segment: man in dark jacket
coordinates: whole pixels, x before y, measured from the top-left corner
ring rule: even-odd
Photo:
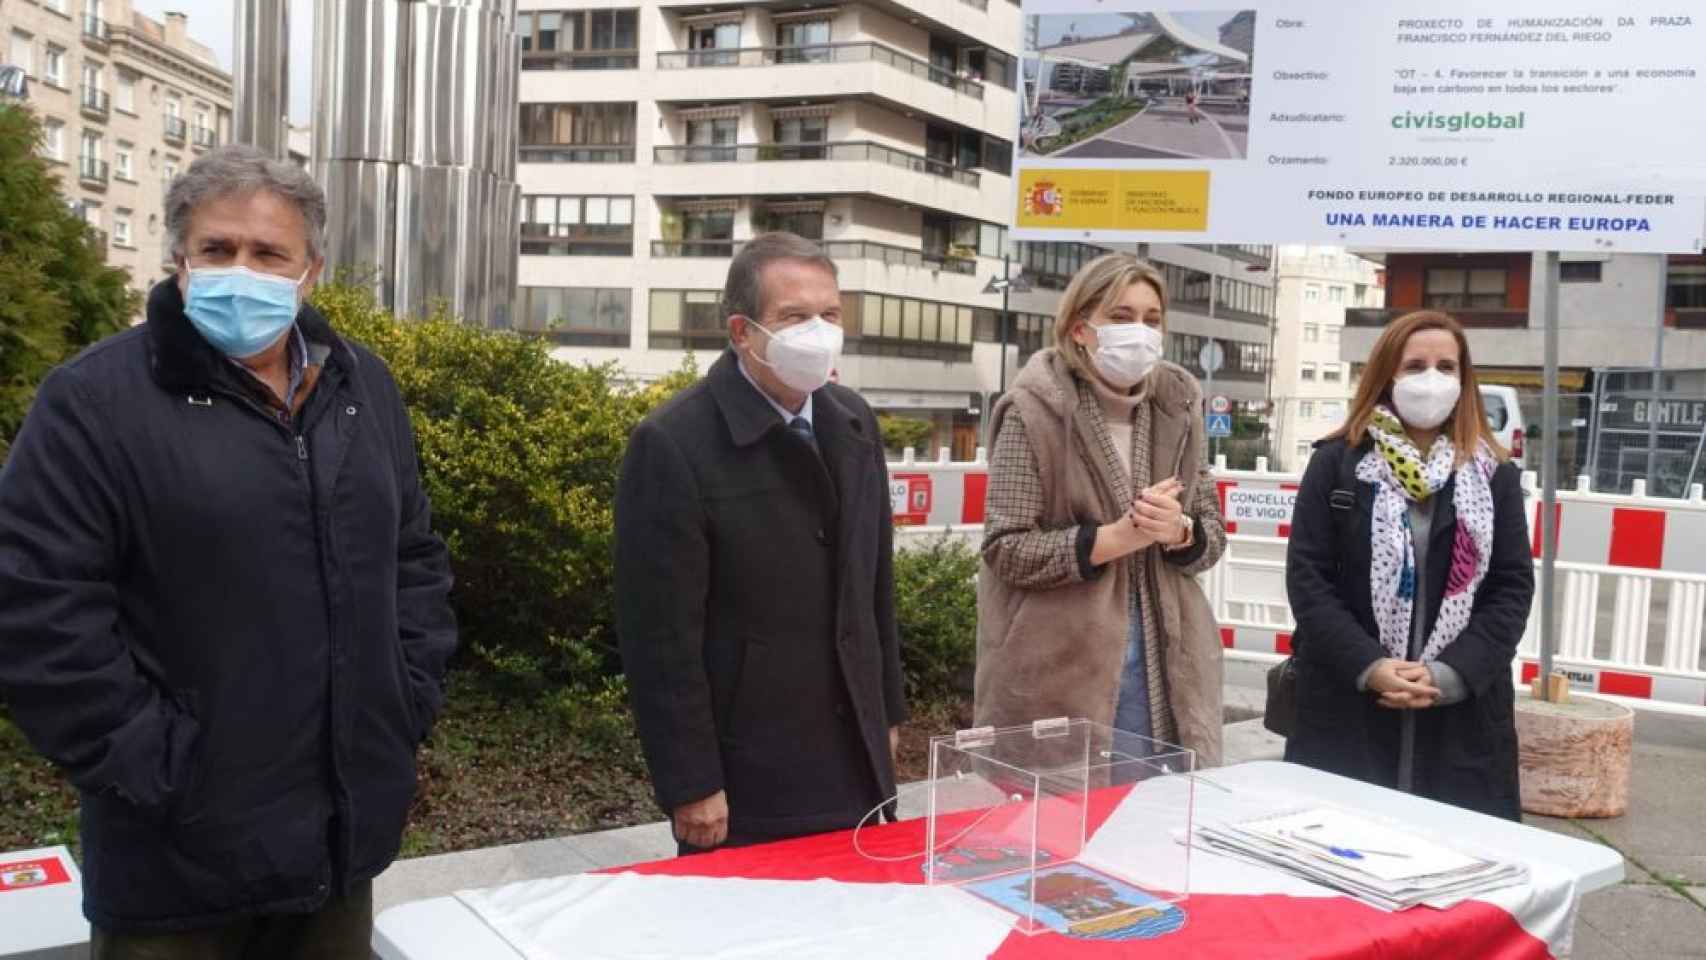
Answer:
[[[836,269],[816,245],[791,234],[769,234],[750,241],[731,266],[724,298],[732,346],[700,381],[645,419],[632,438],[622,470],[616,507],[617,626],[638,724],[659,803],[671,817],[683,852],[852,827],[894,791],[894,737],[905,713],[892,591],[892,521],[883,448],[874,415],[856,392],[828,383],[842,340]]]
[[[440,708],[443,668],[455,645],[447,551],[432,531],[406,411],[386,367],[368,351],[342,340],[302,298],[319,274],[325,197],[302,171],[245,147],[208,152],[171,186],[165,212],[178,275],[153,287],[145,324],[96,344],[45,380],[0,477],[0,692],[29,741],[64,770],[81,794],[86,913],[94,927],[94,957],[364,958],[370,954],[370,883],[396,856],[415,785],[414,754]]]

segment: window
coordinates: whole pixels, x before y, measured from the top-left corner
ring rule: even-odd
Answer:
[[[1507,272],[1502,268],[1437,268],[1426,270],[1424,306],[1431,309],[1445,309],[1500,310],[1507,306],[1506,284]]]
[[[721,348],[727,341],[726,319],[720,307],[721,293],[716,290],[654,290],[650,294],[650,348],[658,349]]]
[[[81,70],[82,83],[88,91],[99,91],[102,85],[103,69],[100,64],[86,60],[83,64]]]
[[[12,30],[10,34],[8,61],[11,65],[19,67],[27,74],[33,76],[35,72],[33,56],[33,40],[31,35],[17,30]]]
[[[635,103],[528,103],[521,106],[521,160],[535,162],[632,162],[634,157],[635,125]]]
[[[1319,341],[1320,337],[1320,326],[1317,324],[1305,324],[1303,330],[1303,341],[1307,343],[1314,343]]]
[[[1342,381],[1342,368],[1340,364],[1336,363],[1326,363],[1322,365],[1322,381],[1336,383]]]
[[[738,64],[738,50],[741,40],[741,30],[739,20],[701,25],[690,27],[688,35],[688,50],[699,51],[690,57],[689,64],[697,66],[730,66]],[[714,53],[705,51],[724,51]]]
[[[1316,412],[1316,405],[1314,401],[1306,400],[1299,402],[1299,417],[1304,420],[1311,420],[1315,418]]]
[[[48,83],[54,86],[63,88],[66,83],[66,72],[65,50],[50,44],[46,47],[43,79]]]
[[[82,135],[81,142],[81,152],[80,156],[86,160],[101,160],[103,149],[103,139],[99,133],[85,129]]]
[[[1325,327],[1326,342],[1330,344],[1339,344],[1341,339],[1342,328],[1335,325],[1329,325]]]
[[[1306,361],[1301,364],[1300,371],[1300,380],[1307,382],[1312,382],[1316,381],[1316,363]]]
[[[517,15],[517,31],[521,39],[524,70],[634,69],[638,64],[637,34],[638,10],[589,10],[524,12]]]
[[[131,229],[131,211],[123,209],[115,210],[112,231],[112,238],[114,245],[126,247],[132,246]]]
[[[783,49],[777,51],[777,63],[828,62],[833,52],[827,48],[831,37],[831,25],[828,19],[786,21],[776,26],[776,46]]]
[[[117,83],[115,101],[115,106],[120,110],[134,114],[136,110],[135,101],[136,78],[134,74],[119,68],[116,72]]]
[[[168,158],[164,163],[162,176],[165,182],[168,186],[177,177],[179,170],[178,160],[175,158]]]
[[[1006,231],[1004,227],[992,224],[980,224],[978,253],[981,257],[1000,258],[1005,245]]]
[[[1344,304],[1346,291],[1344,287],[1336,285],[1328,288],[1329,299],[1329,303],[1336,304]]]
[[[1011,176],[1013,163],[1011,142],[997,138],[985,138],[982,167],[987,170],[1005,176]]]
[[[702,120],[689,120],[686,124],[686,142],[690,148],[683,159],[689,162],[732,162],[736,160],[736,149],[738,130],[738,119],[733,118]]]
[[[1172,264],[1161,264],[1168,288],[1170,305],[1198,307],[1206,311],[1210,302],[1214,277],[1208,273],[1177,266]]]
[[[1222,367],[1214,373],[1215,380],[1261,381],[1269,370],[1269,350],[1266,342],[1260,343],[1223,338],[1214,338],[1222,354]],[[1189,334],[1173,333],[1167,335],[1165,343],[1166,359],[1184,367],[1200,379],[1207,376],[1201,362],[1201,357],[1209,343],[1209,338]]]
[[[114,174],[121,179],[134,182],[134,148],[132,144],[120,140],[115,146],[114,157]]]
[[[773,121],[773,141],[778,144],[801,145],[826,143],[828,138],[828,118],[821,116],[807,117],[787,117]],[[822,160],[828,155],[825,147],[806,146],[782,152],[782,159]]]
[[[1667,301],[1670,309],[1687,310],[1697,310],[1706,309],[1706,263],[1689,263],[1674,261],[1670,265]]]
[[[1341,420],[1344,415],[1344,404],[1340,401],[1326,401],[1322,403],[1322,418],[1334,422]]]
[[[1299,441],[1296,446],[1296,453],[1300,467],[1308,462],[1313,453],[1313,448],[1312,444],[1306,441]]]
[[[625,346],[630,342],[632,290],[623,288],[549,287],[521,287],[518,299],[517,329],[545,334],[547,338],[562,344],[582,346]]]
[[[1306,303],[1313,303],[1320,302],[1321,298],[1321,289],[1320,285],[1310,284],[1305,286],[1304,297]]]
[[[57,161],[63,161],[65,157],[65,150],[64,137],[65,128],[62,122],[47,118],[43,123],[44,137],[42,147],[42,154],[49,159]]]
[[[1267,323],[1271,315],[1272,293],[1270,288],[1225,277],[1216,277],[1214,281],[1216,293],[1216,315],[1249,321]]]
[[[985,80],[1010,90],[1015,89],[1015,62],[1013,58],[999,51],[993,50],[987,50],[985,57],[986,71]]]
[[[97,201],[82,201],[81,207],[82,219],[91,227],[99,229],[101,225],[101,205]]]
[[[1560,264],[1560,281],[1571,283],[1598,283],[1602,281],[1602,263],[1598,261],[1567,261]]]
[[[822,204],[782,204],[765,209],[760,221],[765,231],[784,231],[815,241],[823,240],[824,216]]]
[[[180,118],[182,115],[182,100],[174,94],[167,97],[165,110],[168,117],[175,118]]]
[[[529,196],[524,198],[520,252],[525,255],[612,256],[631,256],[633,252],[633,200],[631,196]]]
[[[1018,258],[1024,273],[1037,288],[1062,290],[1083,265],[1102,253],[1101,248],[1070,242],[1024,242],[1019,245]],[[1173,282],[1173,273],[1167,273],[1169,285]],[[1177,300],[1177,291],[1170,286],[1170,292]],[[1164,267],[1164,270],[1177,269]]]
[[[941,360],[947,362],[970,360],[977,311],[971,306],[871,293],[843,294],[843,325],[847,332],[846,352],[850,354]]]
[[[66,12],[66,0],[42,0],[42,5],[47,9],[63,14]]]

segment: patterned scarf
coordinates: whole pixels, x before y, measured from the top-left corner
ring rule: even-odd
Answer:
[[[1391,409],[1378,406],[1368,431],[1376,446],[1358,465],[1357,479],[1377,485],[1372,522],[1372,599],[1381,642],[1390,657],[1408,659],[1416,592],[1416,567],[1414,539],[1408,504],[1425,500],[1444,487],[1455,473],[1456,530],[1443,603],[1433,630],[1418,660],[1431,663],[1460,635],[1469,622],[1476,594],[1489,568],[1495,520],[1490,481],[1498,463],[1484,444],[1462,468],[1456,468],[1456,451],[1449,436],[1438,436],[1425,461]]]

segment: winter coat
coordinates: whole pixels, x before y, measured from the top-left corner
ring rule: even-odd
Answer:
[[[1381,645],[1371,597],[1373,483],[1345,485],[1346,457],[1360,457],[1367,451],[1337,439],[1321,445],[1312,457],[1298,493],[1287,553],[1287,590],[1297,626],[1293,641],[1297,682],[1297,719],[1285,759],[1382,786],[1395,787],[1400,751],[1400,711],[1379,707],[1377,694],[1356,689],[1364,670],[1387,655]],[[1495,528],[1489,570],[1477,592],[1469,625],[1438,657],[1461,676],[1470,693],[1463,702],[1415,711],[1414,793],[1421,796],[1508,819],[1521,819],[1511,665],[1529,617],[1534,591],[1533,561],[1519,468],[1505,462],[1491,480]],[[1456,531],[1455,478],[1435,494],[1426,582],[1430,590],[1417,610],[1430,636],[1443,601]]]
[[[1146,646],[1158,663],[1163,689],[1151,689],[1154,736],[1198,751],[1199,766],[1219,763],[1222,725],[1223,646],[1209,606],[1195,577],[1218,562],[1226,542],[1216,487],[1206,464],[1201,389],[1188,371],[1164,362],[1148,376],[1149,401],[1138,405],[1133,431],[1132,475],[1120,468],[1129,453],[1116,450],[1091,390],[1052,347],[1034,355],[992,413],[997,452],[992,460],[978,596],[979,615],[974,709],[978,725],[1006,726],[1063,716],[1112,723],[1132,611],[1132,590],[1137,590]],[[1092,569],[1084,562],[1098,526],[1123,518],[1138,492],[1169,476],[1185,484],[1180,503],[1194,522],[1194,546],[1171,554],[1155,547]]]
[[[906,717],[893,597],[892,518],[884,453],[875,417],[857,393],[831,383],[812,394],[816,449],[789,429],[727,350],[703,378],[647,417],[634,433],[623,463],[616,505],[617,630],[639,731],[659,804],[666,812],[726,790],[733,835],[772,838],[850,827],[895,790],[888,730]]]
[[[52,373],[42,386],[0,476],[0,693],[29,742],[64,770],[80,792],[86,914],[94,924],[120,933],[194,929],[249,915],[310,912],[384,870],[397,854],[415,788],[415,751],[440,709],[442,672],[456,642],[446,547],[432,531],[407,412],[386,367],[368,351],[340,339],[313,308],[301,309],[297,327],[326,359],[306,404],[287,423],[263,403],[260,385],[206,343],[188,322],[176,282],[164,279],[151,292],[145,324],[102,341]]]

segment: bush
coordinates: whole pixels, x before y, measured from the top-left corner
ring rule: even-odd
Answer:
[[[105,251],[97,244],[94,231],[67,207],[60,193],[58,179],[36,151],[42,133],[37,119],[21,107],[0,105],[0,442],[0,461],[28,410],[38,383],[52,368],[87,345],[125,327],[139,305],[127,285],[127,272],[105,265]]]
[[[552,360],[541,340],[459,324],[443,315],[402,323],[380,308],[365,288],[336,282],[316,290],[313,300],[340,332],[371,347],[389,365],[411,414],[425,486],[434,510],[434,527],[448,542],[457,583],[452,595],[465,651],[486,667],[531,689],[585,692],[589,703],[612,699],[606,680],[618,671],[613,628],[613,504],[619,466],[629,436],[643,415],[698,375],[690,365],[660,383],[641,388],[619,382],[613,366],[575,366]]]
[[[975,667],[977,608],[975,579],[980,557],[961,541],[944,536],[919,547],[897,550],[894,559],[896,613],[902,642],[903,662],[908,700],[915,708],[958,701],[968,696]]]
[[[935,431],[934,425],[930,421],[879,413],[877,420],[886,450],[897,455],[910,448],[916,450],[921,457],[934,458],[934,451],[926,449]]]

